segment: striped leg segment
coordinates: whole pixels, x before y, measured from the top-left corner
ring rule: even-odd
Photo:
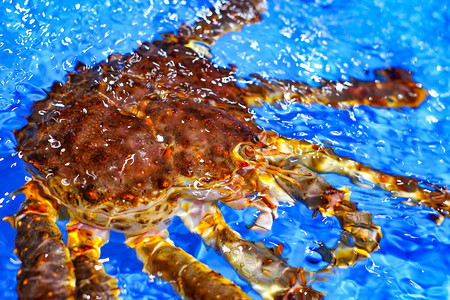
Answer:
[[[38,183],[31,181],[18,191],[26,195],[26,201],[24,202],[16,215],[11,217],[6,218],[17,231],[17,235],[15,241],[16,247],[15,252],[22,263],[21,268],[18,273],[18,278],[17,291],[20,299],[74,299],[75,287],[75,278],[73,265],[70,259],[68,250],[63,243],[61,234],[55,223],[58,213],[54,202],[43,190]]]
[[[158,235],[150,236],[142,236],[132,237],[127,240],[127,245],[135,249],[139,258],[144,264],[144,270],[149,273],[160,277],[171,284],[181,297],[185,299],[200,299],[204,300],[223,299],[248,299],[252,299],[244,293],[240,288],[231,281],[222,276],[179,248],[174,246],[168,238],[164,238]]]
[[[278,249],[270,249],[265,247],[263,243],[256,243],[242,239],[237,232],[233,231],[225,222],[220,212],[217,207],[211,205],[209,210],[199,222],[197,222],[191,218],[188,213],[182,216],[184,223],[194,232],[198,233],[203,239],[206,245],[212,247],[226,259],[229,264],[233,267],[240,276],[251,284],[254,290],[258,292],[264,299],[322,299],[324,295],[307,286],[307,278],[308,272],[301,268],[295,268],[288,265],[281,257]]]
[[[94,299],[111,300],[118,299],[119,289],[116,285],[116,279],[105,272],[104,267],[98,260],[100,256],[100,247],[108,241],[109,231],[99,229],[80,223],[73,221],[67,226],[68,236],[68,244],[72,261],[75,269],[76,283],[76,289],[75,294],[77,299]]]

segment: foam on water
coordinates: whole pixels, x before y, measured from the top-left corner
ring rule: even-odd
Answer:
[[[445,1],[397,0],[302,1],[296,0],[277,1],[268,0],[268,9],[261,22],[225,36],[212,47],[213,61],[220,65],[236,64],[238,76],[247,77],[254,72],[266,77],[299,80],[313,84],[316,76],[331,80],[353,77],[364,79],[374,78],[370,70],[390,66],[409,68],[432,96],[417,109],[385,110],[363,107],[340,110],[316,105],[308,107],[298,104],[283,108],[264,107],[255,109],[258,122],[263,128],[275,130],[284,135],[332,145],[337,153],[348,156],[387,172],[417,177],[441,185],[450,185],[450,116],[447,109],[450,104],[450,10]],[[22,127],[34,101],[42,99],[53,81],[64,81],[65,73],[73,69],[78,60],[90,65],[105,59],[110,53],[125,53],[137,48],[140,42],[157,38],[159,33],[176,30],[185,20],[190,21],[213,5],[215,1],[185,0],[70,1],[4,0],[0,8],[0,161],[0,218],[15,212],[24,197],[9,195],[25,182],[27,175],[24,165],[14,150],[15,142],[11,130]],[[449,219],[439,226],[429,220],[430,208],[406,206],[383,191],[366,189],[352,184],[347,178],[331,175],[326,178],[336,186],[350,186],[353,201],[357,202],[360,209],[372,212],[375,223],[381,225],[384,237],[379,250],[368,259],[350,268],[337,270],[327,281],[314,283],[315,288],[326,293],[329,299],[448,299],[450,295],[450,258]],[[339,237],[341,228],[335,218],[312,217],[312,213],[301,205],[280,207],[280,217],[269,234],[259,235],[247,230],[258,212],[251,209],[241,212],[222,207],[227,221],[246,238],[265,241],[266,245],[286,244],[282,255],[289,258],[289,263],[313,270],[323,266],[312,262],[317,254],[311,251],[319,240],[331,247]],[[110,243],[103,248],[102,257],[108,272],[117,277],[125,299],[177,299],[168,284],[141,273],[142,265],[123,244],[123,235],[112,234]],[[259,298],[216,254],[202,246],[200,238],[187,232],[179,220],[174,220],[170,230],[175,243],[241,285],[254,299]],[[14,230],[5,222],[0,223],[0,299],[15,299],[15,277],[20,264],[13,253]]]

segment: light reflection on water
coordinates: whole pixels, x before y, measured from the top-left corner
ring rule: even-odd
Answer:
[[[450,104],[450,59],[447,54],[450,46],[450,11],[448,6],[437,0],[426,3],[418,0],[398,1],[304,1],[268,1],[268,10],[262,22],[244,28],[241,32],[228,34],[212,46],[213,60],[220,65],[236,64],[238,76],[247,77],[254,72],[268,78],[294,79],[313,83],[314,75],[332,80],[342,77],[372,78],[366,71],[389,66],[403,67],[412,71],[432,96],[419,109],[383,110],[366,107],[338,110],[328,107],[295,105],[282,109],[267,107],[255,109],[260,125],[285,135],[333,145],[337,152],[391,173],[410,175],[442,185],[449,185],[450,117],[446,109]],[[27,175],[23,164],[13,149],[15,144],[11,130],[25,125],[32,102],[45,96],[44,89],[73,69],[77,61],[93,65],[114,52],[125,53],[135,49],[140,42],[157,38],[159,33],[176,30],[184,20],[191,20],[214,1],[102,1],[3,1],[0,11],[1,28],[0,35],[0,170],[3,181],[0,192],[1,217],[11,214],[19,207],[22,196],[10,197],[11,193],[23,184]],[[428,219],[430,209],[406,206],[381,191],[364,189],[339,176],[326,176],[334,186],[351,186],[353,201],[359,203],[360,209],[373,212],[375,222],[381,226],[384,234],[379,251],[354,267],[338,270],[328,281],[316,283],[315,287],[329,295],[328,299],[448,299],[450,286],[448,273],[450,244],[448,219],[439,227]],[[317,268],[306,259],[313,254],[310,250],[318,240],[331,245],[339,238],[340,226],[334,218],[311,218],[311,212],[300,205],[293,207],[283,207],[271,233],[262,236],[245,230],[252,221],[256,211],[236,212],[224,207],[227,220],[246,238],[257,240],[265,239],[267,245],[285,243],[284,254],[292,265]],[[118,276],[124,299],[158,299],[175,297],[169,285],[158,280],[150,283],[141,271],[142,265],[122,243],[124,237],[114,233],[102,253],[108,273]],[[13,253],[14,231],[3,221],[0,226],[1,299],[16,299],[14,288],[18,262]],[[171,227],[172,238],[177,244],[240,284],[248,291],[248,287],[214,253],[202,247],[199,237],[189,234],[176,219]]]

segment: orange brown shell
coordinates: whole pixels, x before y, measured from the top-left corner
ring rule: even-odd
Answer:
[[[93,212],[97,206],[110,206],[124,210],[141,206],[165,190],[197,180],[207,183],[229,179],[238,167],[230,155],[235,147],[242,142],[257,143],[260,130],[254,122],[248,108],[243,99],[244,90],[235,84],[233,70],[216,67],[208,60],[201,57],[178,41],[156,41],[152,43],[144,43],[136,52],[123,56],[113,55],[106,61],[89,68],[79,63],[74,73],[70,73],[65,84],[55,83],[45,99],[34,104],[28,125],[15,133],[18,141],[17,149],[31,166],[36,177],[42,178],[66,205],[77,208],[87,207]]]

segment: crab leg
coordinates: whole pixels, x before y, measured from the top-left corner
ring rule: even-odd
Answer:
[[[24,202],[16,215],[6,218],[17,231],[17,236],[15,240],[16,247],[15,252],[22,263],[21,268],[18,273],[18,278],[17,291],[20,299],[74,299],[75,285],[75,278],[73,265],[70,259],[68,250],[62,240],[62,236],[55,222],[58,215],[55,202],[43,189],[36,181],[30,181],[23,188],[17,191],[26,194],[26,201]]]
[[[283,99],[289,102],[300,102],[305,104],[318,103],[332,106],[338,108],[344,108],[355,105],[366,105],[383,108],[394,107],[417,107],[425,100],[428,95],[427,91],[419,84],[413,81],[411,72],[397,68],[388,68],[386,69],[380,69],[375,71],[375,81],[363,81],[352,78],[348,81],[341,80],[336,82],[321,79],[319,87],[313,87],[301,82],[282,80],[266,80],[259,76],[253,75],[254,78],[258,79],[259,84],[255,83],[249,84],[245,96],[247,102],[252,106],[260,106],[263,102],[272,103]]]
[[[382,234],[379,226],[372,223],[372,219],[371,214],[364,212],[358,210],[355,203],[349,201],[349,196],[350,192],[346,189],[339,190],[334,188],[322,177],[316,173],[302,165],[300,159],[293,157],[273,156],[268,158],[271,164],[278,167],[283,172],[287,174],[284,176],[275,175],[276,181],[276,185],[293,198],[301,201],[309,208],[316,211],[320,211],[323,216],[336,216],[344,230],[337,246],[330,251],[324,253],[325,249],[318,251],[323,257],[327,261],[333,266],[347,266],[352,265],[361,259],[369,257],[370,253],[377,250]],[[291,177],[288,179],[284,178],[287,176]],[[300,189],[299,185],[305,188]]]
[[[131,237],[127,239],[127,245],[135,249],[140,260],[144,262],[144,270],[150,274],[159,276],[164,280],[170,283],[182,298],[187,299],[201,299],[205,300],[222,299],[251,299],[236,285],[231,281],[214,271],[210,269],[204,264],[174,245],[170,240],[159,235],[148,236],[144,234],[140,236]]]
[[[100,255],[100,248],[108,241],[109,231],[96,228],[78,222],[72,218],[72,221],[67,225],[68,237],[68,245],[75,270],[76,282],[76,289],[75,294],[77,299],[118,299],[119,289],[116,285],[116,279],[106,273],[102,264],[98,262]]]
[[[240,276],[251,284],[254,290],[258,292],[264,299],[322,299],[324,295],[307,286],[307,279],[308,271],[301,268],[290,267],[281,257],[281,253],[277,253],[277,249],[271,249],[267,248],[261,243],[256,243],[242,239],[239,234],[230,228],[226,223],[218,208],[214,205],[208,204],[203,204],[204,214],[200,220],[196,217],[189,214],[190,209],[184,214],[180,215],[186,225],[194,232],[200,235],[207,246],[211,247],[221,254]],[[191,205],[187,203],[184,203],[185,209]],[[192,211],[196,211],[195,207]]]
[[[195,41],[200,42],[208,46],[212,45],[214,42],[224,34],[231,31],[238,31],[246,24],[250,24],[261,20],[261,13],[263,12],[265,4],[265,0],[248,0],[244,1],[240,0],[231,0],[223,2],[219,8],[211,8],[209,13],[203,18],[192,25],[184,25],[177,31],[177,36],[189,41]],[[170,34],[165,36],[171,36]]]
[[[372,223],[372,217],[370,213],[360,211],[356,208],[356,204],[345,199],[341,199],[333,208],[332,212],[339,220],[344,230],[338,243],[332,252],[334,258],[331,262],[331,266],[349,266],[354,264],[358,261],[369,257],[371,252],[377,251],[382,234],[379,226]]]
[[[362,180],[373,184],[382,189],[392,192],[392,196],[404,197],[412,200],[422,205],[432,208],[441,215],[439,216],[450,217],[450,194],[447,188],[424,182],[412,177],[399,176],[388,174],[357,162],[349,158],[338,156],[332,149],[326,148],[300,140],[279,138],[276,143],[279,151],[296,155],[300,163],[317,172],[324,173],[334,173],[346,176],[357,182]],[[442,218],[436,221],[442,221]]]

